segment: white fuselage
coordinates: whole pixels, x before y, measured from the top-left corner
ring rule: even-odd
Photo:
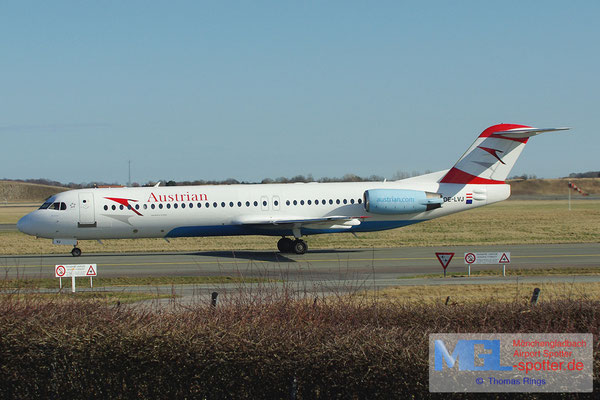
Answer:
[[[85,239],[152,238],[241,235],[299,236],[324,233],[377,231],[396,228],[501,201],[509,197],[511,188],[505,184],[480,185],[441,184],[424,175],[424,182],[414,178],[391,182],[266,184],[233,185],[79,189],[59,193],[46,201],[51,205],[33,212],[19,220],[18,228],[23,232],[43,238],[80,240]],[[394,215],[371,214],[365,210],[363,199],[365,191],[371,189],[400,189],[432,192],[441,195],[443,200],[441,207],[427,211]],[[322,220],[331,217],[331,223]]]

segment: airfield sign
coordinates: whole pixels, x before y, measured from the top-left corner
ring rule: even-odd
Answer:
[[[96,276],[98,270],[96,264],[76,264],[74,265],[55,265],[55,277],[60,279],[59,284],[62,289],[62,278],[72,277],[72,292],[75,292],[75,277],[90,277],[90,287],[93,287],[93,283],[92,278]]]
[[[510,252],[479,252],[475,253],[469,252],[464,255],[465,264],[510,264]]]
[[[74,265],[55,265],[55,277],[59,278],[70,277],[84,277],[97,276],[97,264],[78,264]]]
[[[503,276],[506,276],[506,264],[510,264],[510,252],[468,252],[464,254],[464,261],[468,266],[468,276],[472,275],[471,274],[471,264],[494,264],[503,266]]]
[[[453,257],[455,253],[439,252],[435,252],[436,256],[438,259],[444,270],[444,276],[446,276],[446,269]]]

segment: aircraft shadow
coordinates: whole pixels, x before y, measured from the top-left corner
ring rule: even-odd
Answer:
[[[346,254],[364,251],[361,249],[346,249],[342,250],[332,249],[318,249],[310,251],[303,255],[289,254],[284,254],[277,251],[250,251],[246,250],[240,251],[212,251],[190,252],[132,253],[84,253],[79,257],[73,257],[68,253],[60,254],[28,255],[12,255],[0,256],[0,260],[28,259],[29,260],[52,259],[63,259],[67,258],[75,263],[80,262],[85,262],[92,257],[96,259],[112,257],[116,256],[121,257],[136,257],[143,256],[164,257],[170,257],[176,255],[184,255],[201,256],[230,259],[279,263],[290,263],[301,262],[312,254]],[[293,256],[298,258],[296,260],[287,256]]]
[[[286,254],[275,251],[207,251],[205,252],[188,253],[191,255],[203,256],[219,258],[240,259],[251,261],[258,261],[278,263],[279,262],[288,263],[303,262],[302,255]],[[311,254],[340,254],[358,252],[361,250],[344,250],[325,249],[321,250],[311,250],[303,256],[305,257]],[[289,256],[301,257],[298,259],[289,258]]]

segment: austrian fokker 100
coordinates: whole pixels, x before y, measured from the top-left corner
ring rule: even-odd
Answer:
[[[301,237],[316,234],[348,232],[352,233],[378,231],[402,227],[504,200],[510,196],[510,187],[505,180],[530,137],[544,132],[565,130],[570,128],[540,129],[522,125],[501,124],[486,128],[451,169],[396,181],[382,182],[273,184],[235,185],[80,189],[59,193],[51,197],[37,210],[30,213],[19,220],[17,226],[21,232],[38,237],[53,239],[54,244],[73,245],[72,256],[79,256],[82,252],[77,246],[79,240],[95,239],[200,237],[206,236],[253,235],[281,236],[276,246],[281,252],[306,253],[307,245]]]

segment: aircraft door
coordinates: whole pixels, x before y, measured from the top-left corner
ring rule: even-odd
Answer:
[[[280,200],[279,196],[273,196],[272,199],[272,207],[274,211],[279,211],[280,207]]]
[[[79,193],[79,218],[78,227],[96,227],[95,213],[94,206],[94,200],[93,193],[87,192]]]
[[[269,210],[268,197],[266,196],[261,196],[261,210],[263,211],[267,211]]]

